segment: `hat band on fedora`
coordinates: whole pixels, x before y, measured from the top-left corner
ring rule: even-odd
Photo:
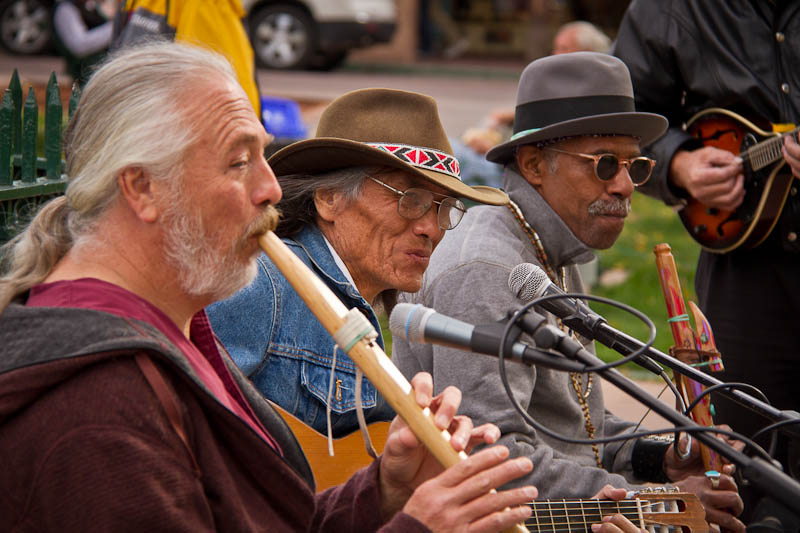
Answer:
[[[461,181],[459,162],[455,157],[439,150],[395,143],[385,143],[367,142],[365,144],[389,153],[406,163],[422,169],[435,171],[446,174],[455,178]]]
[[[618,95],[598,95],[591,96],[560,98],[530,102],[516,106],[514,124],[515,138],[553,124],[586,117],[614,113],[636,112],[633,97]]]

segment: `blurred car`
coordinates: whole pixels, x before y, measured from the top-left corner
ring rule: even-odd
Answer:
[[[390,41],[396,26],[396,8],[394,0],[242,0],[248,16],[245,22],[258,64],[263,67],[274,69],[332,69],[342,64],[351,49]]]
[[[51,50],[51,30],[52,12],[54,4],[54,0],[1,0],[0,5],[0,47],[13,54],[25,55],[38,54]]]
[[[395,0],[242,0],[247,15],[244,21],[259,66],[273,69],[332,69],[342,64],[351,49],[390,41],[396,28],[396,11]],[[30,55],[52,51],[51,37],[54,0],[0,0],[0,46],[12,54]]]

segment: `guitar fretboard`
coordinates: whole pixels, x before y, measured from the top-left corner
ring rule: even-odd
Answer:
[[[659,501],[651,502],[643,499],[614,501],[604,500],[568,500],[548,500],[534,501],[529,504],[532,508],[532,516],[527,520],[525,525],[535,531],[546,533],[570,533],[591,532],[591,524],[600,523],[605,515],[622,514],[640,528],[651,529],[653,525],[645,524],[643,514],[650,513],[680,513],[677,503],[669,501]]]

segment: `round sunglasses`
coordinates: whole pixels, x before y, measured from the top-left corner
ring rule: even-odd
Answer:
[[[592,160],[594,164],[594,173],[597,178],[602,181],[607,181],[613,179],[619,171],[620,164],[625,166],[632,181],[635,186],[640,186],[647,182],[657,161],[650,158],[643,156],[627,159],[620,158],[613,154],[599,154],[595,155],[582,153],[571,152],[549,147],[543,149]]]

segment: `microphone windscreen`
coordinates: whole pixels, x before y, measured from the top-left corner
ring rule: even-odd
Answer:
[[[543,269],[531,263],[523,263],[514,267],[511,272],[508,279],[508,286],[511,291],[517,298],[523,302],[528,302],[542,295],[550,282],[549,278]]]
[[[393,336],[397,336],[413,343],[424,343],[424,320],[427,315],[424,311],[432,311],[419,304],[399,303],[393,309],[389,318],[389,328]]]

